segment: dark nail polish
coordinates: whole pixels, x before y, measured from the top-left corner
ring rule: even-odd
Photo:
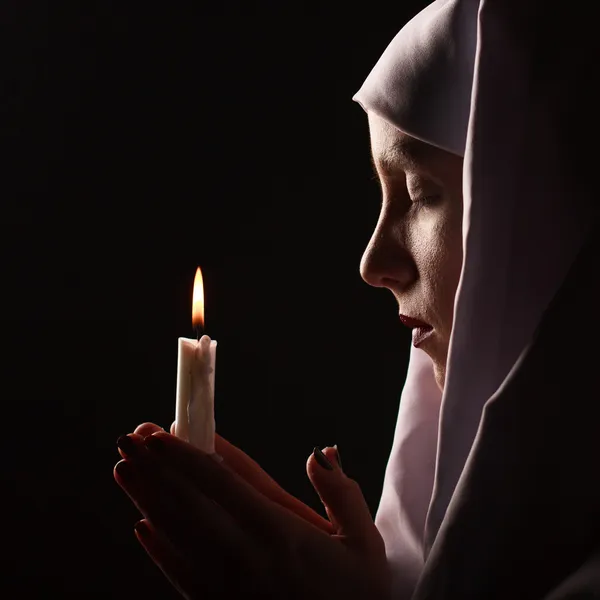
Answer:
[[[131,464],[126,461],[122,461],[117,464],[116,469],[117,473],[121,479],[125,482],[131,481],[134,476],[134,470]]]
[[[341,459],[339,452],[339,450],[337,444],[332,447],[335,449],[336,456],[336,460],[338,464],[339,468],[343,470]]]
[[[122,451],[131,456],[135,455],[138,450],[135,443],[132,438],[127,435],[122,435],[124,436],[119,437],[117,441],[117,445]]]
[[[134,528],[136,532],[139,536],[144,538],[148,536],[149,532],[148,526],[145,520],[139,520],[134,526]]]
[[[328,459],[318,447],[314,447],[313,454],[318,464],[323,468],[331,471],[335,469]]]
[[[153,434],[144,438],[144,445],[150,450],[154,452],[159,452],[163,449],[164,445],[163,440],[159,437]]]

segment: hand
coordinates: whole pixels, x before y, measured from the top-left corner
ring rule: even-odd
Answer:
[[[374,525],[359,487],[334,463],[333,470],[325,470],[311,455],[307,464],[308,475],[324,503],[334,531],[331,535],[258,491],[225,463],[218,463],[196,448],[164,432],[157,432],[140,442],[141,436],[129,436],[131,447],[115,470],[115,476],[145,517],[136,528],[138,538],[151,557],[187,599],[229,597],[275,599],[387,599],[389,595],[389,574],[383,541]],[[334,449],[326,449],[324,454],[333,460]]]
[[[327,533],[334,533],[332,524],[308,506],[286,491],[251,458],[239,448],[229,442],[218,434],[215,434],[215,450],[223,458],[226,465],[266,497],[280,505],[290,510],[303,519],[315,525]],[[153,423],[143,423],[135,429],[133,437],[141,443],[145,437],[164,429]],[[175,435],[175,421],[170,428],[171,434]],[[120,450],[121,457],[126,458],[125,454]]]

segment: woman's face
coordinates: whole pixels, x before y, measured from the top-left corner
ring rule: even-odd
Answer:
[[[369,114],[370,135],[373,161],[382,189],[382,206],[378,222],[361,262],[361,276],[370,285],[387,288],[396,296],[402,321],[413,329],[413,343],[432,357],[437,384],[442,390],[445,382],[446,363],[453,317],[454,300],[462,264],[462,158],[406,135],[376,116]],[[408,319],[419,320],[422,324],[412,322]]]

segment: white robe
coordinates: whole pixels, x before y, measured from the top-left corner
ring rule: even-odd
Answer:
[[[542,0],[436,0],[409,22],[389,45],[355,97],[362,106],[408,134],[464,157],[463,267],[457,292],[444,395],[434,387],[431,361],[420,351],[413,349],[376,523],[383,537],[394,576],[395,599],[410,598],[418,582],[418,599],[465,598],[568,598],[559,590],[572,576],[597,587],[597,575],[587,577],[575,562],[596,561],[590,540],[577,537],[577,526],[559,528],[562,542],[575,545],[574,558],[558,562],[536,550],[536,539],[527,538],[528,521],[540,537],[554,527],[543,510],[538,515],[527,502],[552,505],[561,523],[575,522],[580,515],[575,504],[556,505],[546,484],[547,457],[560,460],[553,446],[563,438],[573,446],[597,451],[597,485],[591,476],[561,481],[569,469],[556,469],[556,487],[573,486],[580,503],[583,488],[598,505],[585,514],[588,533],[600,548],[600,499],[593,490],[600,489],[600,449],[593,439],[580,440],[576,430],[561,431],[554,412],[578,406],[572,425],[581,422],[584,435],[592,435],[589,422],[600,422],[593,395],[595,347],[587,355],[581,341],[563,336],[557,348],[547,331],[565,319],[581,319],[556,308],[541,338],[534,337],[538,326],[597,221],[599,203],[592,160],[584,166],[578,156],[585,157],[586,127],[592,140],[598,139],[592,88],[597,85],[595,39],[591,15],[560,13]],[[595,309],[580,297],[591,273],[580,272],[571,294],[593,320]],[[517,468],[502,471],[520,451],[531,482],[537,481],[538,494],[522,486],[525,475]],[[525,432],[515,433],[523,408],[534,396],[537,408]],[[517,542],[531,548],[529,569],[522,569],[523,553],[515,550]],[[549,347],[578,373],[564,374]],[[522,588],[534,595],[522,595],[514,587],[528,572],[531,581]],[[569,397],[569,388],[585,395],[578,403]],[[485,490],[503,497],[501,510]],[[502,487],[494,478],[494,472],[502,473]],[[553,430],[556,439],[538,433]],[[565,460],[576,460],[569,452],[564,452]],[[578,363],[591,371],[577,372]]]

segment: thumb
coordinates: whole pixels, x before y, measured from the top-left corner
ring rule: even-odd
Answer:
[[[326,447],[321,453],[332,468],[328,469],[323,464],[322,457],[318,456],[320,451],[316,447],[307,462],[307,474],[312,484],[320,497],[337,536],[345,538],[353,547],[357,545],[363,549],[373,549],[373,544],[379,545],[381,538],[375,526],[367,504],[358,483],[344,474],[337,459],[337,448]]]

